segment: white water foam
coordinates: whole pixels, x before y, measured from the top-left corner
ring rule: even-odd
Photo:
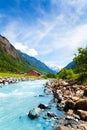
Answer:
[[[0,97],[7,97],[20,96],[27,95],[25,96],[29,95],[27,96],[32,96],[36,94],[33,92],[24,92],[18,91],[14,91],[10,93],[0,93]]]

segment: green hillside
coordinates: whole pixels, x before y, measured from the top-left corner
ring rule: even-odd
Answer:
[[[5,54],[4,52],[0,50],[0,72],[23,72],[21,71],[25,72],[31,70],[29,69],[33,69],[33,68],[30,64],[29,66],[29,62],[28,64],[25,60],[24,62],[24,59],[21,58],[21,61],[19,61],[10,55],[9,54]]]
[[[41,73],[45,73],[54,72],[50,69],[46,66],[47,65],[41,63],[40,61],[35,59],[35,63],[37,60],[37,64],[39,65],[34,64],[32,60],[33,59],[35,58],[30,57],[30,59],[28,59],[25,57],[23,57],[22,53],[21,53],[17,50],[16,49],[11,43],[10,45],[10,42],[4,37],[0,35],[0,72],[28,72],[30,70],[35,70]],[[43,68],[42,66],[43,64]]]

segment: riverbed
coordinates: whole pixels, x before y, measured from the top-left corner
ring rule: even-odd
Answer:
[[[38,118],[34,120],[29,119],[29,117],[27,116],[30,110],[37,107],[40,103],[43,103],[49,105],[53,97],[51,96],[53,95],[48,95],[44,93],[44,86],[47,81],[48,80],[35,80],[31,81],[26,81],[12,84],[6,85],[2,85],[4,86],[0,87],[0,130],[39,130],[53,130],[54,121],[53,121],[50,119],[47,120],[42,117],[45,115],[45,112]],[[51,112],[55,112],[57,115],[61,117],[62,115],[62,113],[58,111],[57,110],[55,106],[56,105],[53,105],[50,110]]]

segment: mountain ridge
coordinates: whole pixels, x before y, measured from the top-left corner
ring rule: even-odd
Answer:
[[[44,72],[53,73],[57,73],[51,69],[45,64],[41,61],[37,59],[34,57],[27,55],[29,54],[24,53],[19,50],[18,50],[21,55],[29,62],[33,65],[37,67],[42,71],[43,70]]]
[[[1,35],[0,36],[0,49],[4,52],[14,57],[15,59],[16,57],[19,61],[20,57],[14,46],[9,42],[9,40]]]
[[[44,64],[47,69],[42,69],[41,70],[40,65],[38,66],[35,64],[31,62],[34,62],[30,60],[30,61],[23,57],[23,56],[9,41],[9,40],[1,35],[0,36],[0,72],[27,72],[31,70],[35,70],[41,73],[52,73],[54,72],[50,69]],[[41,63],[38,59],[37,61],[40,63]],[[36,59],[34,58],[33,58],[34,60]]]
[[[64,68],[69,69],[75,69],[76,67],[76,65],[74,61],[71,61],[71,62],[67,64]]]

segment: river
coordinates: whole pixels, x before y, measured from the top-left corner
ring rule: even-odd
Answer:
[[[0,130],[53,130],[53,121],[49,120],[45,120],[41,115],[38,119],[32,120],[27,117],[28,113],[31,109],[35,108],[41,103],[49,104],[52,99],[52,95],[46,95],[44,92],[44,86],[46,82],[46,80],[35,80],[33,81],[27,81],[11,84],[0,87]],[[57,111],[55,106],[54,105],[50,111],[55,112],[60,116],[62,116],[62,113]],[[45,96],[40,96],[38,95],[43,95]],[[44,113],[45,115],[45,112]]]

